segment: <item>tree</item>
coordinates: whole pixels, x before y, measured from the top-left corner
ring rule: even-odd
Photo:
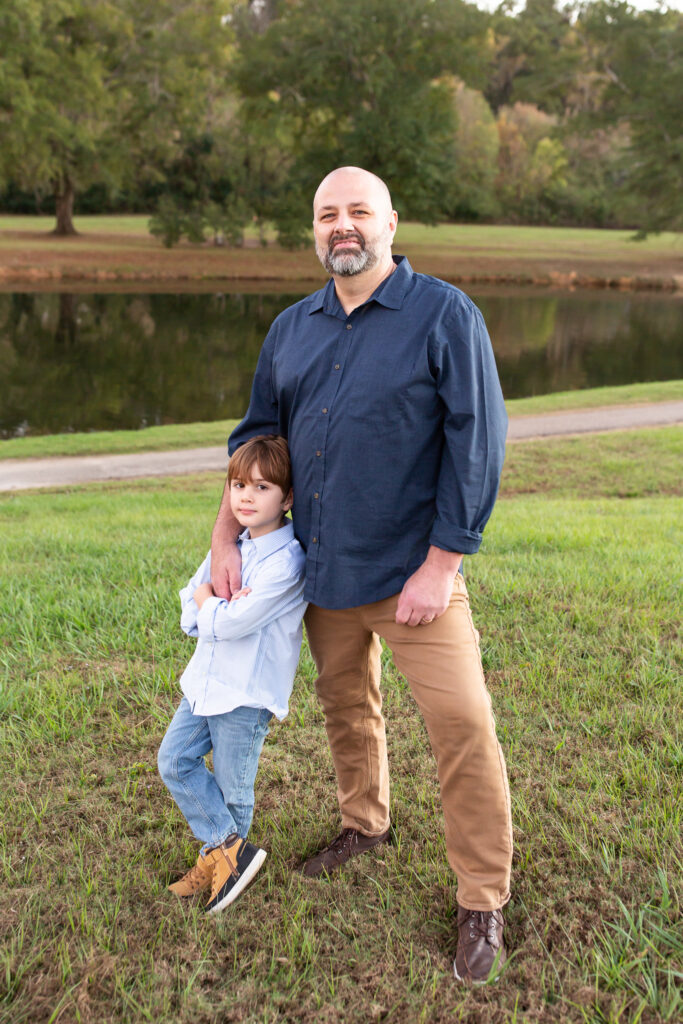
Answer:
[[[323,175],[337,164],[357,164],[371,168],[391,183],[399,212],[431,222],[439,217],[444,209],[444,195],[452,183],[455,124],[451,82],[443,73],[475,67],[484,30],[483,15],[457,0],[298,0],[279,7],[279,15],[265,31],[255,29],[247,13],[238,24],[239,55],[236,77],[249,120],[286,139],[289,156],[283,160],[283,181],[289,193],[280,197],[280,210],[287,210],[302,223],[309,221],[312,190]]]
[[[555,0],[527,0],[524,8],[516,17],[511,17],[504,5],[493,17],[492,21],[495,43],[486,95],[494,110],[517,101],[531,103],[551,114],[562,114],[569,107],[576,82],[585,62],[585,52],[572,20],[572,7],[559,8]]]
[[[500,211],[495,191],[495,182],[499,144],[499,135],[495,117],[481,92],[469,88],[462,82],[458,82],[455,88],[454,98],[457,120],[454,148],[455,166],[455,177],[453,189],[453,206],[449,213],[456,218],[476,219],[493,217]]]
[[[680,229],[683,225],[683,124],[680,99],[683,94],[683,14],[665,9],[637,12],[627,4],[616,0],[587,4],[581,11],[579,24],[593,53],[593,61],[602,78],[603,86],[600,105],[586,122],[601,127],[618,124],[626,127],[630,138],[623,167],[622,193],[636,199],[638,224],[644,230]]]
[[[497,189],[505,214],[510,220],[543,220],[544,202],[565,187],[566,154],[561,142],[550,135],[557,119],[530,104],[517,103],[511,107],[504,107],[499,111],[498,126],[500,145],[498,156],[498,173]]]
[[[215,83],[224,73],[228,31],[222,18],[230,6],[220,0],[113,0],[4,0],[0,15],[0,177],[55,198],[58,234],[72,234],[74,194],[94,182],[105,182],[111,190],[139,175],[154,175],[173,148],[177,135],[211,105]]]

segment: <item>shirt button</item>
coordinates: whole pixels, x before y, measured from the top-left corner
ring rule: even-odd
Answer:
[[[317,537],[313,537],[312,539],[312,543],[317,543]]]
[[[328,410],[326,407],[322,409],[322,413],[324,414],[327,414]]]
[[[316,457],[320,457],[322,453],[320,452],[322,451],[316,451]]]
[[[340,368],[340,364],[335,364],[334,368],[335,370],[339,370]]]
[[[315,492],[313,496],[314,496],[315,499],[318,499],[319,497],[319,493],[317,492]]]
[[[353,329],[352,328],[352,323],[351,325],[350,323],[346,325],[346,329],[349,330]]]

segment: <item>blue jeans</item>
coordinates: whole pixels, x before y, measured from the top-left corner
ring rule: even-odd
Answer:
[[[187,821],[194,834],[203,844],[202,851],[221,844],[232,832],[246,839],[252,818],[254,803],[254,784],[259,758],[272,714],[268,709],[239,707],[230,712],[206,717],[192,714],[188,700],[184,696],[163,739],[158,754],[158,766],[161,777]],[[213,773],[207,769],[204,758],[213,749]]]

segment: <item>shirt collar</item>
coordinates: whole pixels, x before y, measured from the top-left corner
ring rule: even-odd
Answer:
[[[407,258],[401,255],[393,255],[393,259],[396,269],[380,284],[376,290],[363,305],[374,301],[388,308],[399,310],[401,306],[413,275],[413,270]],[[334,279],[330,278],[325,287],[312,294],[310,298],[309,315],[321,310],[330,315],[337,315],[342,308],[336,293]]]
[[[291,520],[287,520],[283,526],[262,536],[251,539],[248,528],[242,532],[238,538],[240,542],[249,542],[254,546],[258,560],[264,559],[289,543],[294,539],[294,535],[293,524]]]

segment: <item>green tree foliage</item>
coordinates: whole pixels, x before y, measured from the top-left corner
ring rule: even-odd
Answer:
[[[440,77],[445,72],[471,70],[482,42],[483,16],[458,0],[300,0],[280,5],[279,15],[264,32],[255,31],[244,17],[238,33],[241,47],[236,77],[250,117],[288,137],[287,180],[293,185],[291,198],[308,216],[312,188],[328,170],[341,163],[369,166],[392,183],[399,212],[431,222],[442,214],[442,199],[452,180],[455,122],[450,81]]]
[[[519,101],[534,104],[549,113],[561,114],[569,107],[576,80],[584,61],[585,53],[574,25],[571,6],[560,7],[555,0],[527,0],[524,9],[514,18],[504,6],[493,16],[492,25],[495,40],[486,95],[494,109]]]
[[[0,166],[26,187],[53,191],[57,200],[59,233],[73,233],[71,218],[75,186],[119,171],[116,149],[111,154],[107,128],[116,111],[116,94],[108,88],[106,52],[116,48],[124,27],[122,12],[105,4],[86,3],[81,0],[57,0],[48,4],[38,0],[6,0],[0,12],[0,119],[3,143],[0,155]]]
[[[554,117],[529,104],[517,103],[510,107],[501,108],[498,121],[499,138],[497,191],[508,220],[538,221],[548,200],[552,200],[567,184],[565,174],[568,162],[562,142],[550,135],[556,121]]]
[[[4,0],[0,13],[0,176],[39,193],[56,196],[57,234],[74,233],[72,218],[75,191],[100,181],[113,189],[129,178],[158,174],[159,165],[173,147],[174,135],[193,122],[211,98],[211,88],[224,63],[225,42],[221,19],[227,5],[215,0],[106,0]]]
[[[617,227],[621,225],[637,223],[637,210],[633,210],[620,193],[624,177],[625,155],[629,141],[628,127],[625,123],[586,130],[582,119],[573,118],[564,125],[561,135],[567,159],[567,188],[553,195],[553,219],[568,224],[586,224],[601,227]]]
[[[599,107],[592,115],[591,121],[600,125],[621,124],[627,128],[630,139],[623,167],[622,191],[638,204],[637,222],[643,230],[678,229],[683,228],[683,119],[681,101],[683,94],[683,14],[672,10],[636,11],[625,2],[602,2],[586,5],[581,12],[580,24],[595,52],[594,60],[604,86]]]
[[[157,206],[151,226],[166,245],[185,238],[239,245],[246,223],[255,223],[265,241],[267,227],[275,223],[280,241],[291,246],[308,238],[311,194],[320,178],[335,165],[353,163],[368,166],[388,180],[400,215],[431,222],[450,217],[633,226],[646,230],[682,227],[682,177],[683,14],[663,8],[640,13],[621,0],[593,0],[576,7],[561,0],[529,0],[517,14],[511,0],[490,15],[461,0],[144,0],[4,0],[0,6],[0,188],[11,202],[30,202],[25,190],[56,199],[58,232],[71,232],[74,197],[89,189],[110,201],[117,191],[132,196],[139,210]]]
[[[495,117],[481,92],[469,88],[461,81],[455,85],[454,98],[457,121],[454,144],[455,168],[452,207],[447,212],[456,219],[492,219],[501,213],[495,187],[500,140]]]

